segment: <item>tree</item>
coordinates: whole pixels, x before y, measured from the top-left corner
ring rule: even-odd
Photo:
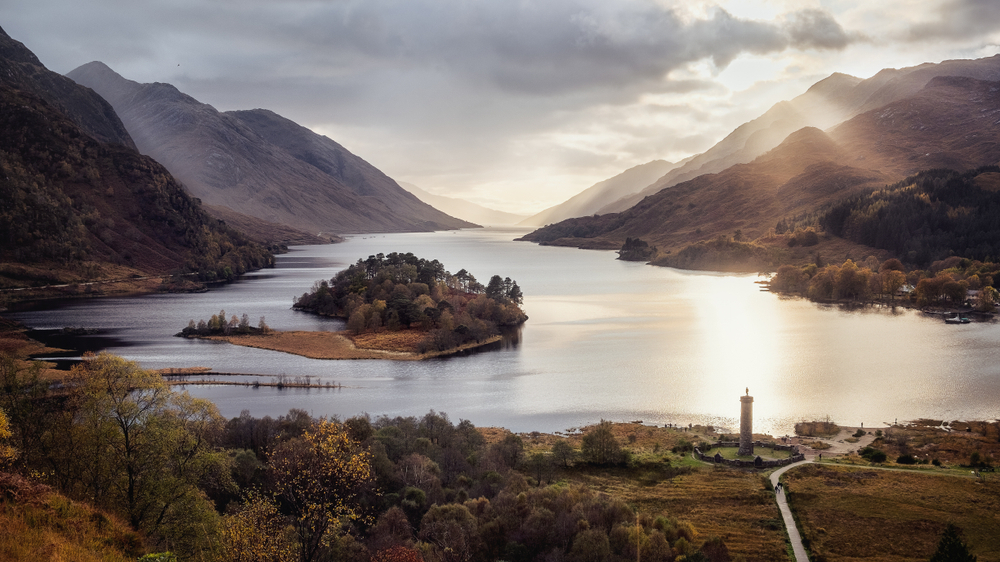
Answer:
[[[293,524],[299,543],[299,558],[304,562],[318,559],[338,530],[339,519],[354,520],[363,518],[360,501],[362,489],[372,480],[371,454],[352,438],[341,424],[322,418],[299,438],[290,439],[277,445],[270,458],[270,466],[272,485],[282,501],[290,510],[294,518]]]
[[[4,411],[0,408],[0,468],[4,467],[11,462],[17,457],[17,450],[13,447],[5,443],[10,438],[12,434],[9,427],[8,419]]]
[[[285,535],[284,521],[274,501],[258,493],[251,492],[240,507],[225,518],[220,533],[221,551],[218,558],[221,562],[293,562],[296,556],[294,546]]]
[[[519,305],[523,304],[523,294],[515,280],[511,285],[507,293],[507,298],[511,301]]]
[[[976,308],[980,311],[990,312],[993,311],[1000,295],[996,289],[991,286],[987,286],[980,289],[979,297]]]
[[[194,529],[212,526],[217,515],[197,486],[201,482],[230,475],[227,456],[212,450],[212,437],[222,426],[222,419],[212,402],[170,392],[158,373],[141,369],[137,363],[104,352],[98,355],[88,355],[72,372],[82,390],[78,432],[81,450],[75,453],[88,459],[76,479],[98,503],[124,513],[133,527],[169,541],[172,549],[191,556],[208,545],[201,544]]]
[[[906,276],[902,271],[894,269],[884,269],[877,275],[880,282],[882,295],[890,295],[894,301],[895,293],[906,283]]]
[[[479,551],[479,537],[476,519],[465,505],[457,504],[433,505],[422,518],[420,526],[420,535],[421,539],[436,546],[440,554],[440,559],[444,562],[462,562],[470,560],[473,554]]]
[[[560,439],[553,445],[552,454],[557,461],[562,463],[564,467],[568,467],[570,463],[575,457],[576,453],[572,446],[565,439]]]
[[[601,420],[598,425],[583,437],[581,450],[583,457],[592,463],[601,465],[622,464],[625,460],[625,455],[618,441],[613,434],[611,421]]]
[[[977,557],[971,554],[967,546],[961,539],[959,535],[959,529],[953,524],[949,523],[943,532],[935,552],[930,559],[930,562],[976,562]]]
[[[500,301],[505,298],[504,281],[498,274],[491,277],[491,278],[486,288],[486,296],[496,301]]]

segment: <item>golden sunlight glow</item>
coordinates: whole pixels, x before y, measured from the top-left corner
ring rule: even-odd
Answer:
[[[768,416],[775,407],[778,394],[775,390],[784,351],[781,338],[776,336],[781,330],[776,308],[759,294],[757,286],[744,277],[728,277],[716,279],[715,289],[720,293],[700,303],[697,331],[706,373],[710,375],[716,387],[700,394],[697,399],[705,402],[694,407],[695,411],[710,412],[719,408],[719,398],[732,397],[733,416],[738,412],[738,398],[748,386],[751,395],[756,397],[755,416]]]

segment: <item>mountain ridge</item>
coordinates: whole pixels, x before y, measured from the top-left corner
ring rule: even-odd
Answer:
[[[756,146],[747,147],[747,141],[754,133],[774,126],[776,114],[787,103],[804,119],[784,127],[786,135],[803,126],[815,126],[824,129],[834,126],[850,118],[916,93],[936,76],[953,75],[965,76],[982,80],[1000,80],[1000,54],[995,56],[969,60],[959,59],[918,65],[901,69],[884,69],[866,80],[840,73],[835,73],[811,86],[805,93],[791,100],[777,103],[760,117],[743,124],[707,151],[693,157],[684,165],[672,170],[645,189],[601,208],[597,213],[620,212],[635,204],[644,197],[702,174],[719,172],[736,163],[746,163],[781,143],[784,137],[775,130],[768,141],[760,137]],[[809,116],[817,112],[824,114],[820,119]]]
[[[195,196],[212,205],[227,207],[243,214],[312,231],[330,233],[425,231],[472,227],[476,225],[449,216],[419,201],[374,167],[336,143],[267,110],[220,112],[166,83],[141,84],[122,77],[104,64],[94,61],[69,72],[68,77],[99,92],[117,111],[140,151],[162,163]],[[343,166],[323,166],[339,159]]]
[[[815,212],[819,208],[853,194],[877,189],[924,169],[948,167],[963,170],[1000,162],[1000,118],[1000,81],[984,81],[973,78],[944,76],[931,78],[916,94],[858,115],[826,131],[813,127],[802,128],[788,136],[780,145],[748,163],[734,165],[719,173],[702,175],[649,196],[624,212],[573,219],[538,230],[521,239],[549,244],[593,248],[617,249],[627,237],[640,238],[666,252],[721,236],[752,240],[768,236],[780,220]]]
[[[519,222],[518,226],[538,226],[578,216],[593,214],[606,205],[632,193],[636,193],[685,161],[674,163],[661,160],[655,160],[650,162],[632,167],[612,177],[595,184],[560,204],[548,208]]]

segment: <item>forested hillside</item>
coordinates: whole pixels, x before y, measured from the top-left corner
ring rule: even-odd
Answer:
[[[91,91],[45,69],[29,50],[0,32],[0,108],[0,214],[0,287],[39,286],[126,277],[190,273],[203,280],[230,279],[246,271],[271,265],[274,257],[268,249],[249,240],[207,214],[171,175],[153,159],[139,154],[109,104]]]
[[[3,272],[9,284],[31,284],[31,279],[18,279],[16,265],[49,263],[58,268],[85,274],[88,267],[98,277],[101,262],[124,266],[146,273],[197,272],[205,279],[223,279],[272,264],[273,257],[267,249],[250,241],[204,213],[201,208],[157,162],[121,145],[103,145],[90,137],[43,99],[0,85],[0,170],[0,195],[6,203],[0,211],[0,255],[7,264]]]
[[[925,267],[933,261],[956,255],[976,260],[995,261],[1000,255],[1000,167],[991,166],[963,173],[947,170],[932,170],[915,175],[882,190],[850,198],[834,206],[821,217],[820,222],[828,232],[859,243],[886,250],[919,267]]]

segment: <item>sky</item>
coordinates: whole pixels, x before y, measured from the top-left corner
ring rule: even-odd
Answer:
[[[738,126],[836,71],[866,78],[881,70],[957,58],[977,58],[1000,53],[1000,0],[724,0],[715,2],[659,0],[3,0],[0,28],[32,50],[49,69],[64,74],[87,62],[101,60],[124,77],[140,82],[165,82],[220,110],[267,108],[335,140],[393,177],[440,195],[459,197],[499,210],[532,215],[629,168],[656,159],[676,161],[708,149]]]

